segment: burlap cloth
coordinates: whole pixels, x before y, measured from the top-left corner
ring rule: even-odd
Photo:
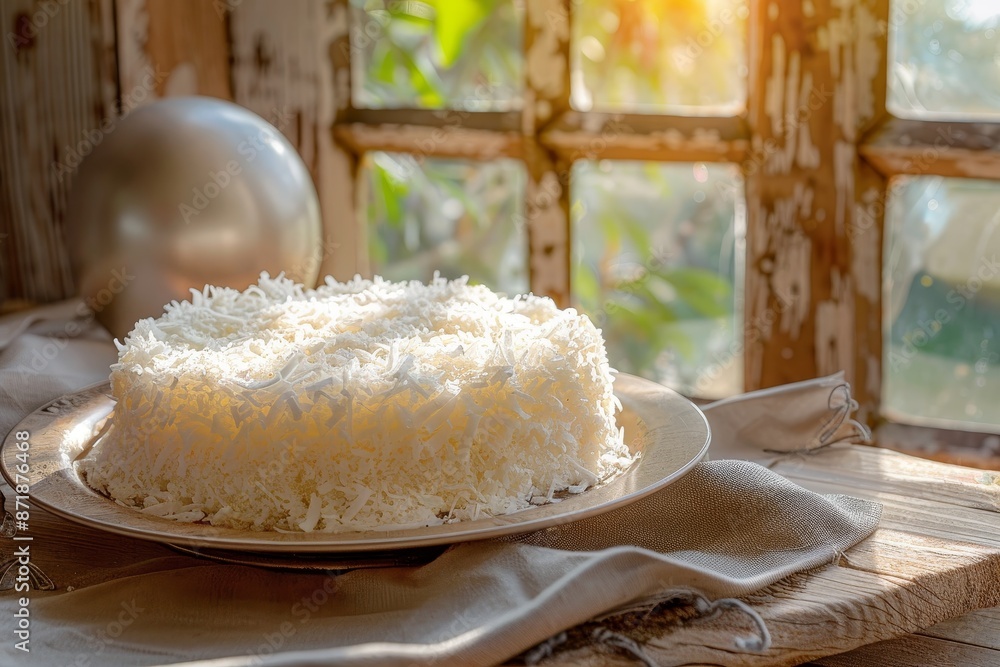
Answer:
[[[191,558],[163,558],[131,575],[115,568],[111,548],[105,562],[91,554],[80,564],[93,583],[72,591],[30,592],[31,653],[14,649],[14,613],[20,593],[0,593],[0,663],[47,666],[194,664],[203,665],[488,665],[514,658],[531,664],[575,642],[593,642],[646,660],[640,641],[620,630],[668,607],[677,631],[701,617],[727,615],[732,618],[734,664],[740,652],[762,650],[770,643],[765,626],[751,609],[735,599],[760,589],[792,573],[824,565],[875,530],[880,509],[875,503],[843,496],[824,496],[805,490],[751,460],[764,462],[788,452],[866,436],[865,430],[849,418],[855,406],[840,375],[719,401],[705,409],[714,433],[710,457],[675,484],[630,506],[590,519],[508,540],[460,544],[423,566],[308,574],[209,563]],[[64,304],[33,313],[43,320],[25,324],[22,315],[0,319],[0,431],[6,433],[28,412],[60,395],[104,379],[116,353],[106,333],[85,318],[74,320],[76,305]],[[6,557],[14,544],[1,540],[0,555]],[[73,549],[63,545],[66,559],[74,559]],[[32,548],[45,549],[40,536]]]

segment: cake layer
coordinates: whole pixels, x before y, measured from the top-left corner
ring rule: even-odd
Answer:
[[[260,530],[324,531],[395,529],[509,513],[552,498],[557,491],[579,492],[632,462],[613,417],[616,406],[603,340],[589,319],[539,296],[500,297],[486,288],[437,278],[428,284],[361,280],[339,283],[332,280],[314,290],[266,274],[246,291],[207,287],[187,301],[170,303],[161,318],[141,320],[119,348],[119,362],[111,368],[112,391],[117,400],[110,431],[77,466],[89,484],[128,506],[169,518]]]

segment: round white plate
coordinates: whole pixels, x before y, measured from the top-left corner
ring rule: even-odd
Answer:
[[[250,531],[217,527],[201,523],[183,523],[148,515],[122,506],[87,486],[75,472],[69,452],[78,452],[90,441],[99,436],[114,405],[107,384],[64,397],[26,417],[4,440],[0,470],[11,486],[24,480],[16,478],[19,451],[15,434],[29,431],[30,495],[32,502],[70,521],[117,534],[190,548],[264,554],[342,554],[428,547],[529,532],[590,517],[630,503],[661,488],[681,477],[707,453],[711,433],[703,413],[687,399],[661,385],[626,374],[616,375],[615,390],[625,409],[617,418],[629,447],[642,455],[630,468],[602,484],[559,501],[506,515],[442,525],[390,531],[285,533]]]

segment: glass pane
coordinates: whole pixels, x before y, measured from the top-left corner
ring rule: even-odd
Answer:
[[[936,177],[895,178],[890,186],[891,197],[886,219],[885,270],[885,324],[884,407],[889,415],[907,421],[934,423],[945,419],[944,426],[975,428],[976,423],[1000,427],[1000,252],[1000,183]]]
[[[354,106],[361,108],[445,108],[475,111],[507,110],[520,107],[523,75],[523,5],[515,0],[351,0],[352,93]]]
[[[747,74],[746,55],[746,19],[749,13],[747,0],[595,0],[573,3],[573,86],[572,103],[576,109],[688,115],[734,115],[745,107]]]
[[[890,61],[888,107],[897,116],[909,118],[961,118],[970,120],[1000,115],[1000,37],[997,33],[1000,22],[1000,3],[996,0],[892,0],[889,19]]]
[[[611,365],[619,370],[649,377],[692,395],[713,398],[742,392],[742,286],[744,241],[743,182],[735,165],[614,161],[583,161],[575,163],[572,173],[573,260],[572,287],[576,305],[594,319],[606,337]]]
[[[514,159],[481,163],[457,160],[429,158],[421,160],[412,155],[380,152],[365,155],[361,173],[368,199],[364,204],[368,223],[369,249],[373,272],[388,279],[429,281],[436,270],[449,279],[469,274],[471,282],[484,284],[495,290],[509,294],[529,291],[527,238],[524,225],[519,223],[524,202],[526,178],[523,163]]]

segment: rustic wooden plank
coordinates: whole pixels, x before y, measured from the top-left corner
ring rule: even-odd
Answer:
[[[948,542],[976,545],[991,550],[1000,549],[1000,535],[996,530],[1000,518],[987,511],[962,508],[953,505],[865,490],[829,483],[795,479],[802,485],[819,493],[848,493],[880,502],[883,506],[882,529],[910,534],[914,544],[924,538]],[[988,580],[994,588],[1000,570],[994,570]],[[957,610],[949,617],[957,615],[963,610]],[[993,605],[984,602],[983,607]],[[1000,587],[996,589],[1000,595]]]
[[[748,108],[753,137],[751,159],[744,167],[748,203],[745,320],[747,330],[759,321],[754,340],[747,340],[744,353],[746,390],[755,389],[816,375],[812,342],[814,330],[812,307],[813,239],[804,225],[816,217],[814,189],[795,188],[799,179],[788,177],[795,166],[809,179],[829,187],[833,182],[832,173],[817,172],[819,147],[812,142],[820,124],[831,133],[832,117],[829,101],[833,94],[828,65],[818,82],[810,60],[807,84],[802,84],[802,52],[807,28],[815,31],[815,17],[807,23],[801,8],[785,6],[772,17],[767,16],[768,3],[758,3],[749,20],[759,26],[756,39],[751,35],[749,63],[761,63],[751,71]],[[820,206],[824,220],[832,219],[833,207],[826,193]],[[820,227],[821,240],[829,245],[829,226],[811,223],[812,230]],[[787,358],[774,364],[775,353],[787,349]],[[802,98],[806,104],[801,121],[796,114]],[[821,156],[829,161],[831,151],[828,146]],[[823,20],[829,20],[829,9],[824,10]],[[793,118],[785,120],[790,108]],[[812,116],[821,116],[814,124]]]
[[[854,258],[858,248],[851,243],[850,231],[857,212],[857,194],[867,192],[873,184],[870,178],[859,178],[858,134],[884,111],[885,35],[878,32],[878,21],[888,13],[886,0],[861,0],[843,3],[752,3],[749,63],[760,63],[750,71],[749,122],[752,132],[750,156],[744,163],[748,215],[745,302],[745,388],[755,389],[845,370],[870,414],[874,414],[881,348],[880,331],[868,327],[867,318],[878,311],[878,272]],[[867,258],[878,245],[877,233],[865,236]]]
[[[350,46],[347,2],[324,3],[319,0],[300,0],[278,4],[264,0],[243,0],[231,10],[233,92],[236,101],[271,121],[294,145],[310,171],[319,196],[324,225],[324,244],[315,250],[321,255],[320,277],[332,274],[342,280],[367,271],[367,249],[363,241],[363,230],[356,219],[355,192],[357,160],[351,153],[334,142],[333,125],[348,113],[350,93]]]
[[[846,626],[857,618],[889,635],[920,628],[971,601],[975,604],[990,604],[998,595],[996,583],[1000,570],[1000,541],[996,537],[996,528],[1000,521],[998,513],[968,508],[956,508],[947,503],[919,502],[909,498],[899,498],[897,502],[889,502],[890,494],[877,494],[876,498],[886,504],[882,526],[875,535],[840,557],[838,566],[821,570],[807,579],[807,586],[829,586],[839,579],[858,592],[866,586],[884,587],[873,606],[856,606],[855,601],[843,606],[840,601],[815,588],[817,602],[829,605],[826,612],[846,616]],[[772,602],[751,596],[750,600],[765,616],[773,630],[794,617],[788,613],[775,613],[779,608],[766,609]],[[766,591],[763,595],[782,596],[798,605],[806,598],[793,580]],[[862,495],[853,484],[841,485],[832,483],[816,490],[829,492],[834,490]],[[803,609],[798,621],[811,622],[811,615]],[[834,627],[824,631],[839,633],[842,629]],[[876,577],[865,582],[863,573]],[[889,459],[885,468],[894,467]],[[943,528],[948,523],[953,530]]]
[[[943,463],[979,468],[987,470],[1000,470],[1000,435],[993,433],[972,432],[887,422],[879,426],[875,432],[875,441],[878,446],[899,451],[903,453],[930,459]]]
[[[804,484],[813,481],[837,485],[858,493],[870,491],[955,505],[957,507],[981,509],[992,511],[1000,510],[1000,477],[997,473],[934,462],[887,450],[853,445],[834,446],[809,457],[785,459],[771,467],[777,472]]]
[[[714,620],[690,620],[683,625],[683,635],[677,638],[669,627],[658,637],[646,637],[640,632],[634,634],[650,658],[660,665],[687,665],[691,664],[785,666],[819,659],[818,664],[828,664],[820,657],[844,651],[841,647],[864,647],[902,634],[906,642],[912,637],[906,634],[946,612],[940,604],[958,608],[964,603],[957,595],[928,605],[928,590],[935,592],[952,582],[940,581],[918,586],[874,573],[829,565],[817,571],[795,575],[757,594],[745,598],[764,618],[772,637],[772,648],[764,654],[740,653],[733,646],[734,625],[742,633],[752,633],[750,622],[730,614]],[[608,665],[609,653],[594,646],[555,656],[543,665]],[[875,555],[882,549],[876,539],[869,547]],[[704,650],[706,646],[713,650],[712,656],[706,660]],[[911,667],[926,664],[922,662],[901,662]],[[638,664],[625,659],[621,664]],[[891,564],[898,567],[900,561],[894,559]],[[846,556],[856,555],[853,549]]]
[[[6,2],[0,18],[2,89],[0,93],[0,288],[0,299],[22,299],[42,303],[67,297],[75,291],[62,231],[66,200],[76,168],[113,127],[118,116],[115,62],[113,9],[111,0],[91,0],[69,3],[39,3],[28,0]]]
[[[0,57],[6,82],[2,115],[6,149],[0,198],[5,230],[0,230],[0,252],[4,257],[0,270],[0,296],[21,296],[41,303],[70,295],[73,289],[68,260],[63,244],[62,221],[66,199],[77,165],[114,127],[119,116],[135,107],[165,94],[207,94],[228,97],[228,53],[224,20],[209,3],[187,0],[168,2],[164,0],[93,0],[70,3],[45,3],[19,2],[3,15],[3,32],[11,43]]]
[[[141,89],[150,70],[161,73],[154,92],[136,103],[141,104],[156,98],[183,95],[203,95],[231,99],[229,60],[229,46],[226,31],[226,19],[229,5],[221,0],[212,3],[198,0],[116,0],[120,88],[126,97],[128,91]]]
[[[953,619],[948,620],[920,631],[920,635],[953,641],[1000,651],[1000,608],[989,608],[975,611]],[[1000,664],[999,655],[995,664]]]
[[[835,558],[835,563],[809,573],[797,574],[745,599],[764,617],[772,636],[772,649],[764,655],[742,654],[732,650],[732,617],[686,623],[681,638],[664,626],[651,637],[637,632],[634,637],[658,664],[792,665],[838,652],[842,654],[813,663],[828,666],[853,665],[1000,664],[994,643],[1000,610],[989,610],[941,623],[973,607],[990,607],[1000,601],[1000,504],[995,504],[1000,486],[981,483],[982,471],[938,464],[871,447],[847,446],[774,465],[775,470],[816,491],[870,497],[884,503],[883,520],[875,535]],[[637,664],[622,656],[592,647],[554,656],[546,665]],[[714,647],[712,659],[706,661],[700,646]],[[866,647],[851,653],[843,653],[846,647]],[[898,662],[878,661],[886,655]],[[922,628],[922,636],[907,635]]]
[[[847,653],[829,657],[810,664],[814,666],[855,664],[866,665],[882,665],[887,654],[899,665],[907,667],[922,667],[930,663],[931,656],[947,665],[1000,665],[1000,608],[989,609],[981,609],[937,624],[913,634],[859,648]],[[937,642],[927,643],[926,638],[945,640],[944,644]]]
[[[934,122],[892,118],[882,123],[870,132],[860,147],[861,153],[874,167],[887,177],[902,175],[930,175],[990,179],[1000,179],[1000,123]]]
[[[749,130],[744,119],[736,117],[705,118],[632,114],[584,113],[569,110],[547,127],[541,135],[542,143],[567,163],[580,159],[606,159],[707,162],[742,162],[747,155],[749,147]]]
[[[936,638],[917,636],[911,636],[903,638],[888,640],[871,645],[840,655],[823,658],[813,663],[822,667],[994,667],[1000,663],[1000,651]]]

